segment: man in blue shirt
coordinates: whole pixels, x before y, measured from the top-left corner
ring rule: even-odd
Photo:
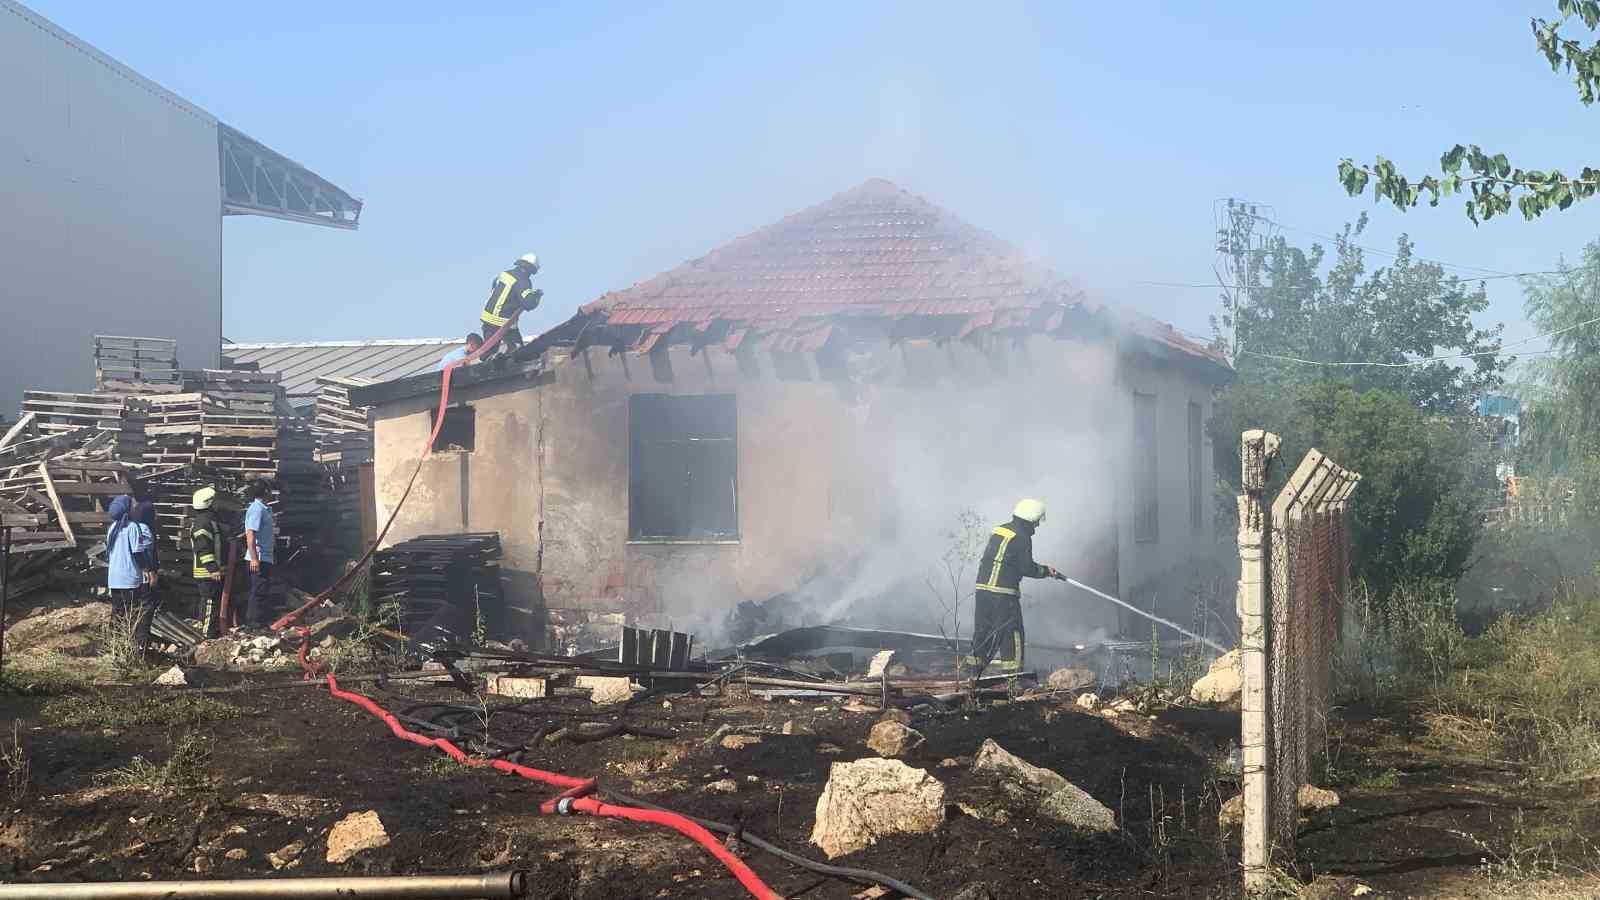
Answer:
[[[245,514],[246,553],[251,579],[245,614],[245,626],[261,627],[268,602],[271,588],[271,575],[274,558],[274,527],[273,512],[266,502],[271,493],[271,483],[263,477],[252,484],[249,493],[252,501]]]
[[[475,333],[469,333],[465,340],[465,346],[455,348],[443,356],[437,366],[437,371],[442,371],[478,350],[483,342],[483,338]]]

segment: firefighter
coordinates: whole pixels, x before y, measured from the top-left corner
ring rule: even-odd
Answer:
[[[1035,562],[1032,553],[1032,537],[1045,518],[1045,507],[1039,500],[1023,499],[1015,507],[1010,522],[994,528],[978,567],[974,614],[973,655],[968,661],[975,667],[975,678],[981,676],[992,661],[1005,673],[1020,672],[1024,654],[1024,632],[1020,600],[1020,583],[1023,578],[1060,577],[1056,569]]]
[[[193,558],[192,574],[197,583],[200,599],[199,612],[204,632],[208,638],[219,637],[222,625],[218,619],[217,602],[224,576],[225,554],[224,526],[216,521],[212,509],[217,493],[214,487],[206,486],[193,493],[189,535]]]
[[[530,253],[522,256],[510,268],[495,277],[490,295],[480,316],[484,341],[488,340],[497,330],[502,332],[500,346],[507,353],[513,352],[522,345],[522,339],[516,323],[520,314],[537,308],[542,298],[542,290],[531,287],[531,278],[540,271],[537,255]]]

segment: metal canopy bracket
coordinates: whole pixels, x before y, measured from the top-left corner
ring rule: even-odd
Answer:
[[[224,124],[218,123],[218,129],[223,215],[259,215],[306,223],[353,230],[357,228],[363,203],[299,164]]]

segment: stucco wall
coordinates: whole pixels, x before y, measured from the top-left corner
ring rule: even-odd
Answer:
[[[735,603],[791,590],[824,568],[838,576],[823,619],[842,615],[904,627],[937,628],[941,613],[927,582],[938,574],[959,510],[974,510],[982,533],[1008,517],[1011,504],[1024,495],[1044,498],[1052,511],[1036,540],[1035,557],[1113,593],[1169,570],[1197,549],[1188,506],[1187,402],[1197,400],[1209,418],[1210,388],[1177,371],[1119,365],[1112,349],[1041,338],[988,350],[909,344],[835,360],[798,356],[781,379],[771,355],[739,357],[716,349],[693,355],[681,347],[649,357],[613,356],[595,348],[573,359],[553,359],[537,387],[515,379],[453,394],[477,410],[475,451],[431,454],[389,541],[431,531],[498,530],[502,536],[516,603],[620,611],[712,635]],[[737,399],[739,541],[723,543],[628,542],[628,396],[638,393],[732,393]],[[1135,389],[1158,396],[1162,491],[1160,539],[1147,545],[1132,541],[1131,397]],[[397,502],[430,426],[429,399],[385,405],[377,415],[377,482],[380,517]],[[1055,583],[1029,582],[1026,607],[1032,639],[1059,642],[1115,631],[1118,614],[1107,604]],[[968,604],[969,567],[956,592]],[[1203,527],[1212,528],[1208,493]]]
[[[1134,471],[1127,475],[1128,502],[1121,505],[1118,517],[1121,548],[1120,579],[1125,599],[1186,623],[1192,614],[1191,601],[1183,595],[1183,575],[1197,562],[1215,557],[1218,548],[1215,521],[1213,446],[1203,426],[1211,419],[1213,388],[1171,367],[1131,364],[1123,367],[1118,399],[1130,409],[1129,427],[1123,438],[1132,452],[1135,439],[1130,422],[1134,393],[1150,394],[1156,398],[1158,523],[1156,540],[1142,541],[1135,538],[1134,480],[1142,476]],[[1191,520],[1188,403],[1201,405],[1201,428],[1200,529],[1194,528]],[[1147,621],[1137,627],[1148,630]]]
[[[221,211],[216,120],[180,101],[17,5],[0,1],[0,197],[5,198],[0,227],[0,313],[12,338],[0,358],[0,414],[14,417],[23,389],[87,390],[93,387],[92,336],[98,334],[176,337],[182,366],[216,366],[221,335]]]

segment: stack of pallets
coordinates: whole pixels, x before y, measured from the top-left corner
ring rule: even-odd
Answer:
[[[356,465],[372,462],[372,422],[370,408],[352,406],[349,401],[348,389],[369,384],[369,380],[326,377],[318,377],[313,426],[317,439],[318,462],[340,465]]]
[[[106,393],[152,393],[178,390],[180,380],[177,364],[176,341],[172,339],[112,336],[95,336],[96,390]]]
[[[469,640],[480,620],[488,631],[498,631],[504,607],[504,594],[497,560],[502,556],[498,532],[418,536],[375,553],[373,562],[371,596],[381,615],[387,608],[397,611],[398,629],[407,636],[420,635],[434,628]]]
[[[26,422],[36,427],[41,435],[56,435],[88,428],[116,434],[117,454],[123,459],[138,459],[142,456],[146,440],[145,429],[149,403],[140,397],[98,393],[89,394],[36,391],[25,391],[19,423]]]

